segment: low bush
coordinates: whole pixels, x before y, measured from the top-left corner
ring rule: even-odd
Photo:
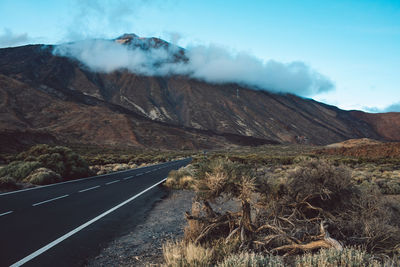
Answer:
[[[253,253],[243,252],[239,254],[233,254],[225,258],[221,263],[216,266],[219,267],[282,267],[286,266],[283,261],[281,257],[269,255],[265,256],[260,254]]]
[[[393,181],[386,179],[382,182],[378,183],[379,188],[383,195],[384,194],[400,194],[400,181]]]
[[[174,189],[192,189],[195,184],[195,180],[193,177],[193,172],[191,169],[191,165],[189,165],[176,170],[172,170],[169,174],[165,184],[168,187]]]
[[[372,256],[368,254],[364,251],[360,249],[349,248],[345,248],[341,251],[330,249],[323,249],[314,254],[308,253],[302,256],[296,258],[295,266],[308,267],[345,267],[349,266],[354,267],[370,267],[391,266],[383,264],[377,260]]]
[[[62,179],[60,175],[53,171],[49,169],[45,168],[39,168],[32,172],[29,176],[24,179],[24,182],[27,182],[38,185],[42,185],[56,183],[62,181]]]
[[[0,177],[0,190],[14,190],[19,188],[15,180],[15,179],[10,176],[6,176],[4,177]]]
[[[40,163],[40,166],[50,169],[59,174],[65,179],[73,179],[85,177],[89,176],[91,173],[89,169],[88,165],[84,159],[76,153],[70,149],[66,147],[57,146],[53,147],[46,145],[36,145],[28,150],[19,154],[17,158],[25,161],[35,159],[35,161]]]
[[[163,254],[165,262],[165,266],[172,267],[184,267],[188,266],[199,267],[211,267],[213,256],[212,258],[213,250],[209,249],[196,245],[192,243],[176,242],[168,242],[163,245]]]
[[[42,165],[40,162],[36,161],[30,161],[26,162],[22,161],[15,161],[0,169],[0,177],[7,176],[9,176],[13,178],[18,181],[23,179],[28,176],[31,172],[41,167]]]
[[[0,177],[10,177],[3,180],[3,187],[12,190],[17,188],[9,178],[13,179],[17,182],[23,182],[41,185],[58,182],[63,180],[81,178],[86,177],[92,174],[86,162],[77,154],[68,148],[59,146],[53,147],[46,145],[36,145],[28,150],[19,154],[15,158],[17,160],[12,162],[6,166],[0,169]]]

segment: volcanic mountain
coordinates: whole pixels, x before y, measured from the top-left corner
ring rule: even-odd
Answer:
[[[178,149],[187,148],[213,148],[231,145],[256,145],[272,143],[305,143],[321,145],[357,138],[368,138],[391,141],[400,140],[400,113],[380,114],[371,114],[355,111],[347,111],[309,99],[302,98],[291,94],[278,94],[249,88],[234,83],[214,84],[190,78],[184,75],[154,75],[150,73],[137,73],[124,69],[107,72],[94,70],[75,58],[61,55],[54,52],[60,47],[49,45],[29,45],[18,47],[0,49],[0,145],[4,148],[19,145],[48,142],[78,143]],[[183,49],[157,38],[141,38],[133,34],[126,34],[109,42],[145,51],[151,49],[163,49],[169,53],[163,62],[154,62],[151,64],[163,64],[170,62],[188,62]]]

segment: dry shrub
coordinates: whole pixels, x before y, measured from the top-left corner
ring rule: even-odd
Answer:
[[[194,186],[195,182],[194,178],[191,176],[183,176],[179,181],[179,187],[182,188],[186,189],[190,189]]]
[[[364,246],[368,252],[393,254],[396,250],[396,244],[400,244],[400,224],[392,218],[396,212],[389,209],[386,203],[382,201],[382,197],[378,190],[358,188],[352,185],[350,172],[343,167],[337,167],[324,160],[312,160],[305,163],[290,174],[287,184],[283,185],[278,191],[274,191],[265,196],[261,204],[264,208],[258,218],[258,225],[267,224],[284,230],[285,234],[270,241],[269,247],[289,245],[288,238],[304,244],[312,242],[321,232],[318,222],[324,222],[331,237],[340,241],[343,245]],[[271,227],[265,231],[265,235],[277,234],[277,231],[271,231]]]
[[[250,167],[242,164],[235,163],[231,161],[223,159],[219,159],[210,162],[208,168],[199,169],[196,173],[197,182],[195,188],[198,198],[207,201],[215,201],[218,197],[237,198],[248,198],[250,193],[254,191],[254,180],[249,177],[253,177],[254,173]],[[248,186],[250,188],[244,188]]]
[[[338,223],[339,229],[343,236],[341,237],[350,245],[360,245],[366,248],[368,252],[392,254],[400,251],[400,211],[398,207],[393,207],[389,202],[385,201],[379,190],[375,187],[362,187],[357,195],[351,199],[351,209],[348,209],[338,216]]]
[[[168,242],[163,245],[163,254],[165,262],[165,266],[178,267],[184,267],[188,266],[199,267],[207,267],[212,266],[213,253],[213,249],[208,249],[201,246],[190,243],[186,243],[182,242]]]
[[[323,249],[316,253],[312,254],[308,253],[300,257],[297,257],[295,261],[295,266],[308,267],[359,267],[377,267],[382,266],[382,263],[378,261],[372,256],[366,253],[364,250],[352,248],[345,248],[341,251],[330,249]]]
[[[53,171],[49,169],[45,168],[39,168],[32,172],[29,176],[24,179],[24,182],[27,182],[38,185],[42,185],[56,183],[62,181],[62,179],[60,175]]]
[[[344,203],[352,193],[352,181],[350,171],[343,167],[337,167],[324,160],[311,160],[306,162],[298,168],[293,171],[289,176],[289,180],[286,186],[287,192],[285,197],[290,197],[292,202],[299,203],[308,203],[314,206],[315,205],[325,210],[333,210]]]
[[[247,167],[224,160],[218,159],[198,171],[196,187],[197,199],[203,206],[202,212],[194,212],[185,214],[189,224],[185,232],[185,240],[198,244],[213,246],[215,260],[221,258],[219,251],[223,251],[221,244],[227,245],[234,241],[234,247],[225,251],[250,251],[258,253],[274,253],[280,255],[292,256],[306,252],[314,252],[324,248],[334,248],[339,251],[345,246],[361,246],[369,253],[393,255],[400,250],[400,227],[399,222],[400,210],[392,207],[383,201],[379,191],[368,188],[353,186],[349,170],[341,166],[336,166],[325,160],[307,160],[303,162],[284,179],[277,179],[273,175],[253,178]],[[241,212],[226,212],[222,214],[213,211],[209,202],[222,197],[239,199],[242,203]]]
[[[172,170],[169,174],[167,179],[165,183],[166,186],[173,189],[191,189],[193,188],[195,183],[195,179],[193,177],[193,173],[189,164],[188,166],[176,170]]]
[[[251,267],[282,267],[286,266],[280,257],[269,255],[266,256],[259,254],[245,252],[238,254],[233,254],[224,259],[221,263],[216,266],[221,267]]]

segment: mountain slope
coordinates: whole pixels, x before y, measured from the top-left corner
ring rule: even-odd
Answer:
[[[348,139],[366,137],[376,139],[400,140],[399,123],[389,136],[368,119],[371,113],[362,117],[353,112],[346,111],[308,99],[286,94],[277,94],[253,90],[234,84],[212,84],[182,76],[151,76],[137,75],[125,70],[121,70],[108,73],[94,72],[77,60],[53,55],[53,46],[31,45],[21,47],[0,49],[0,131],[38,131],[49,133],[68,142],[78,142],[104,144],[126,144],[134,146],[176,148],[188,147],[193,148],[223,146],[229,144],[256,144],[272,142],[321,144],[335,143]],[[122,45],[136,46],[145,50],[152,46],[169,46],[166,42],[156,38],[144,39],[130,34],[114,40]],[[173,60],[185,61],[184,50],[176,50]],[[400,121],[397,113],[390,118]]]

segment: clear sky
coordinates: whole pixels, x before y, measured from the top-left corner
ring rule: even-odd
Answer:
[[[346,109],[359,109],[373,111],[400,110],[400,0],[394,0],[333,0],[329,1],[313,0],[248,1],[243,0],[92,0],[0,0],[0,46],[12,46],[30,43],[58,43],[96,37],[114,38],[126,32],[135,33],[141,36],[154,36],[173,41],[182,46],[201,44],[217,44],[236,51],[244,51],[264,60],[272,59],[282,62],[302,61],[329,78],[335,85],[335,89],[325,93],[312,96],[314,99]]]

